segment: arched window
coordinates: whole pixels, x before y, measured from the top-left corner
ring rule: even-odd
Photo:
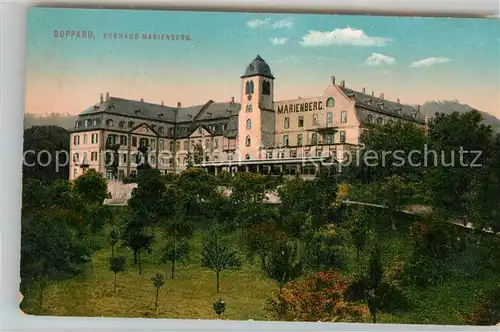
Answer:
[[[252,105],[247,105],[246,108],[246,112],[252,112]]]
[[[248,154],[246,154],[245,159],[248,160],[250,159],[250,155]]]
[[[77,128],[80,128],[82,124],[81,121],[77,121],[75,124],[76,129]]]
[[[93,125],[96,126],[99,124],[99,120],[97,119],[93,119]]]
[[[327,99],[326,103],[326,107],[334,107],[335,105],[335,101],[333,97],[331,97]]]
[[[133,121],[129,121],[128,123],[128,127],[131,128],[134,126],[134,122]]]
[[[373,116],[372,115],[368,115],[367,120],[368,123],[373,123],[374,121],[373,120]]]
[[[250,83],[248,80],[245,84],[245,94],[249,94],[250,92]]]
[[[164,132],[164,128],[160,126],[158,129],[158,132],[161,136]]]
[[[254,93],[254,85],[253,81],[250,81],[249,86],[249,93],[252,94]]]
[[[90,119],[86,119],[85,122],[84,126],[86,127],[91,126],[92,120]]]
[[[124,128],[125,126],[125,122],[124,121],[120,121],[119,124],[119,128]]]
[[[250,136],[247,136],[246,139],[246,145],[247,147],[251,145],[251,140]]]
[[[263,82],[262,89],[262,94],[265,95],[270,95],[270,82],[266,80],[266,81]]]
[[[384,119],[382,117],[378,117],[377,120],[377,124],[381,125],[384,124]]]
[[[246,129],[251,129],[251,120],[249,119],[247,119],[246,124]]]
[[[112,119],[108,119],[107,121],[106,119],[106,125],[110,127],[114,126],[113,125],[113,120]]]

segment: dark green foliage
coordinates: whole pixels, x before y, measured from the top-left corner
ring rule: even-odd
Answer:
[[[155,273],[151,279],[155,288],[156,288],[155,306],[155,310],[157,310],[158,306],[158,303],[159,289],[164,286],[165,282],[163,274],[159,273]]]
[[[77,178],[74,182],[74,189],[77,194],[85,201],[90,204],[95,204],[102,205],[108,194],[107,189],[107,185],[106,181],[101,174],[93,170],[88,170],[82,175]]]
[[[219,319],[220,319],[226,308],[226,304],[222,299],[218,299],[218,300],[214,302],[213,307],[214,312],[218,315]]]
[[[491,290],[485,294],[476,294],[476,307],[471,313],[459,314],[459,316],[463,322],[467,325],[473,325],[488,326],[497,325],[500,321],[500,286],[496,288]]]
[[[167,261],[171,263],[171,278],[174,279],[175,267],[177,262],[183,262],[186,257],[188,253],[188,245],[187,241],[183,238],[171,238],[164,248],[161,254],[161,262],[167,262]]]
[[[285,284],[290,281],[294,280],[303,274],[304,270],[303,264],[298,254],[298,247],[297,243],[287,243],[276,248],[273,248],[264,259],[262,267],[263,270],[268,277],[274,280],[278,283],[280,290],[282,290]]]
[[[114,257],[114,250],[116,245],[120,240],[121,237],[120,232],[118,228],[114,227],[115,228],[112,228],[108,236],[108,243],[111,245],[112,249],[112,257]]]
[[[23,174],[23,181],[30,179],[37,179],[47,183],[57,180],[64,180],[69,178],[69,161],[65,158],[70,158],[69,153],[69,148],[70,144],[69,133],[66,129],[56,126],[48,125],[46,126],[34,126],[24,131],[24,138],[23,149],[24,153]],[[46,150],[49,153],[39,153]],[[64,164],[66,166],[56,166]],[[39,161],[36,159],[39,155]],[[64,153],[68,153],[66,157]],[[48,166],[41,166],[46,164]]]
[[[109,268],[114,274],[114,292],[116,292],[117,281],[116,278],[118,272],[124,272],[125,268],[125,258],[124,256],[120,256],[116,257],[112,256],[109,260]]]
[[[151,170],[152,169],[150,163],[150,154],[149,147],[145,145],[141,145],[138,149],[137,159],[136,161],[138,166],[137,167],[137,171],[138,175],[139,175],[145,171]]]
[[[237,268],[241,266],[242,262],[236,251],[233,250],[228,246],[222,242],[219,236],[216,232],[212,232],[205,241],[203,246],[202,253],[201,266],[207,268],[211,269],[216,272],[216,286],[217,292],[219,292],[220,286],[220,273],[225,270]]]

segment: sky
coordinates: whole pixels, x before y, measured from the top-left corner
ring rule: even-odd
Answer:
[[[176,106],[179,101],[183,106],[203,104],[208,100],[225,101],[241,99],[241,76],[252,59],[259,54],[270,66],[275,78],[275,101],[319,96],[330,82],[330,77],[335,76],[337,81],[345,80],[348,87],[384,95],[386,99],[400,99],[402,103],[419,104],[434,100],[455,100],[500,117],[500,19],[477,19],[319,15],[148,11],[32,8],[28,14],[26,84],[26,112],[38,114],[59,113],[77,114],[99,101],[100,94],[108,92],[111,96]],[[165,40],[141,39],[143,34],[188,34],[191,40]],[[55,31],[91,31],[94,39],[53,37]],[[138,34],[138,39],[110,39],[103,36],[107,33]]]

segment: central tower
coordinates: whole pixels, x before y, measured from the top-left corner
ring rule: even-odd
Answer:
[[[268,147],[274,146],[274,129],[275,123],[274,114],[274,77],[268,64],[258,55],[247,67],[244,74],[241,77],[241,107],[238,119],[238,142],[239,156],[240,160],[257,159],[261,159],[261,150]]]

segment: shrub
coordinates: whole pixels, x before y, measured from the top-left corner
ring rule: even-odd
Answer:
[[[366,306],[362,306],[351,303],[344,299],[343,293],[348,284],[347,280],[341,277],[339,273],[335,271],[330,271],[326,272],[320,272],[311,275],[300,281],[294,281],[290,282],[273,298],[269,300],[269,310],[276,320],[295,321],[313,321],[336,322],[342,321],[355,322],[362,321],[363,317],[368,313]]]

